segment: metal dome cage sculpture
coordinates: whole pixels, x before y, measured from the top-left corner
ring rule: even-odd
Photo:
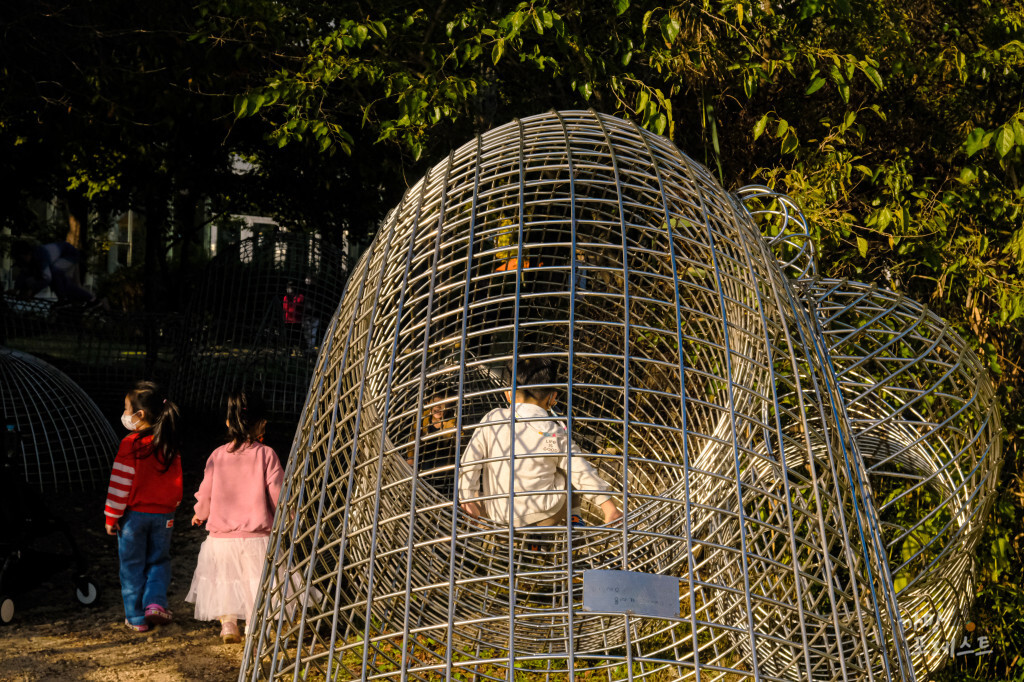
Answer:
[[[50,365],[28,354],[0,346],[0,405],[4,427],[20,434],[17,462],[5,463],[5,471],[19,471],[28,484],[44,492],[93,490],[106,484],[118,443],[113,430],[92,399],[63,373]]]
[[[338,303],[344,286],[345,260],[340,249],[314,235],[275,231],[252,237],[226,247],[208,263],[186,311],[174,390],[182,404],[193,410],[222,414],[225,397],[233,388],[259,386],[273,417],[295,419],[302,410],[324,328]],[[286,310],[285,296],[290,296],[290,309]]]
[[[872,494],[873,476],[893,476],[880,459],[861,459],[857,431],[870,432],[859,411],[845,413],[857,371],[836,375],[828,339],[853,358],[859,342],[840,343],[843,314],[822,317],[830,297],[813,295],[814,254],[795,205],[760,187],[732,197],[701,167],[667,141],[627,122],[592,112],[570,111],[525,118],[480,135],[425,174],[390,215],[355,270],[326,336],[290,456],[263,582],[247,637],[241,679],[573,679],[576,674],[613,679],[913,680],[915,673],[890,567],[896,532]],[[583,525],[517,526],[467,515],[458,481],[467,444],[490,409],[507,404],[505,392],[526,388],[500,370],[524,357],[549,357],[559,366],[560,422],[609,490],[624,519],[607,526],[587,490],[581,489]],[[975,450],[965,441],[933,459],[939,469]],[[889,401],[881,417],[895,424],[915,410]],[[986,478],[975,476],[952,486],[963,492]],[[928,578],[935,566],[902,567]],[[994,445],[987,459],[989,476],[999,454]],[[897,394],[904,373],[887,377]],[[950,534],[940,547],[962,548]],[[997,430],[993,412],[982,415]]]

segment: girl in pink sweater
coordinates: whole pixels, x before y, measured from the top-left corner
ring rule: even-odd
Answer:
[[[194,603],[196,620],[221,620],[221,637],[226,644],[241,641],[237,620],[248,618],[254,606],[283,477],[283,472],[276,451],[261,443],[266,427],[264,404],[258,396],[238,390],[228,398],[227,425],[230,442],[216,449],[208,459],[203,480],[196,495],[197,501],[191,525],[196,526],[206,522],[209,535],[201,547],[197,566],[186,601]]]

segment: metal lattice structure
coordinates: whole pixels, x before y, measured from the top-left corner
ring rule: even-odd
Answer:
[[[974,593],[974,556],[986,515],[998,487],[1001,450],[1000,426],[993,388],[979,358],[943,319],[899,293],[848,281],[816,280],[807,293],[821,325],[860,455],[866,464],[906,633],[918,672],[936,670],[948,660],[948,643],[962,639]]]
[[[169,378],[174,364],[174,354],[180,319],[174,315],[115,311],[100,308],[84,309],[79,306],[63,306],[49,300],[35,298],[26,300],[7,296],[5,300],[6,311],[0,317],[5,345],[32,354],[62,371],[94,400],[108,419],[116,420],[122,411],[125,392],[140,377]]]
[[[113,430],[91,398],[64,374],[50,365],[28,354],[0,346],[0,404],[4,428],[10,428],[20,435],[19,459],[15,469],[22,472],[27,483],[45,492],[93,490],[106,484],[118,443]]]
[[[573,110],[522,119],[483,134],[431,170],[392,212],[355,270],[325,338],[291,455],[240,679],[571,679],[582,672],[609,679],[913,680],[928,662],[912,652],[905,631],[907,617],[934,606],[951,625],[963,612],[936,583],[944,565],[971,571],[960,557],[975,542],[999,464],[998,423],[986,378],[950,330],[908,302],[856,285],[818,282],[808,229],[792,202],[761,187],[733,196],[670,142],[614,117]],[[552,357],[560,367],[561,422],[610,490],[625,519],[610,526],[583,494],[584,526],[515,527],[464,513],[457,489],[462,454],[484,414],[520,387],[499,368],[523,355]],[[645,616],[626,608],[594,610],[583,595],[590,569],[670,576],[678,580],[678,614]],[[936,514],[901,518],[898,500],[877,498],[881,484],[937,492],[931,503],[950,523],[909,562],[896,562],[909,536],[933,529]],[[863,386],[865,370],[885,387],[877,396]],[[926,322],[903,335],[915,312]],[[929,395],[946,406],[932,411]]]
[[[276,417],[294,419],[302,410],[323,332],[337,305],[343,288],[345,261],[341,250],[314,235],[274,232],[255,236],[224,248],[208,263],[186,311],[174,391],[184,405],[196,411],[220,413],[226,394],[235,388],[258,386],[267,403],[268,410]],[[282,301],[291,282],[296,295],[302,296],[298,322],[285,322]]]

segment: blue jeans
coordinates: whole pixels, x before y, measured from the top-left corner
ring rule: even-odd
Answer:
[[[118,547],[120,562],[120,578],[126,618],[133,625],[143,624],[145,607],[153,603],[167,608],[167,591],[171,575],[170,556],[170,543],[173,527],[174,513],[156,514],[128,510],[122,517],[118,534]]]

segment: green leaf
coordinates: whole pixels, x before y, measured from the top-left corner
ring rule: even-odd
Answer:
[[[868,246],[868,242],[863,238],[858,236],[856,239],[858,251],[862,258],[866,258],[867,254]]]
[[[247,108],[248,115],[255,115],[266,100],[265,94],[257,92],[250,95]]]
[[[1024,146],[1024,123],[1019,119],[1014,119],[1013,124],[1014,133],[1015,139],[1015,143],[1019,146]]]
[[[784,154],[792,154],[798,149],[799,145],[798,139],[794,131],[790,129],[782,140],[781,151]]]
[[[986,131],[980,127],[976,127],[968,136],[964,144],[968,157],[972,156],[986,146],[988,141],[985,135]]]
[[[617,16],[621,15],[628,9],[629,5],[629,0],[615,0],[614,3],[615,12]]]
[[[643,113],[647,108],[650,98],[649,92],[645,89],[641,90],[638,96],[637,109],[637,113]]]
[[[999,156],[1003,157],[1012,150],[1015,145],[1014,140],[1014,131],[1008,126],[1002,126],[996,135],[995,144],[995,149]]]
[[[880,211],[877,222],[878,228],[880,230],[885,230],[892,221],[892,215],[887,206]]]
[[[756,140],[764,133],[768,120],[768,114],[764,114],[758,121],[755,125],[753,129],[754,136],[754,140]]]
[[[510,36],[517,34],[526,19],[525,13],[521,11],[516,11],[512,16],[511,20],[512,28]]]
[[[667,120],[664,114],[659,114],[655,118],[653,122],[652,128],[652,132],[658,135],[662,135],[667,125]]]
[[[667,45],[671,45],[674,41],[680,31],[681,26],[678,20],[669,14],[665,14],[660,21],[660,26],[663,37]]]
[[[877,70],[871,65],[866,64],[861,68],[865,74],[869,79],[875,85],[876,89],[881,90],[883,86],[883,82],[881,77]]]
[[[650,20],[653,14],[653,10],[648,10],[644,15],[643,19],[641,23],[641,34],[646,35],[647,30],[650,24]]]
[[[577,90],[584,99],[584,100],[589,101],[592,95],[592,84],[589,82],[585,82],[577,86]]]
[[[805,92],[806,96],[812,94],[820,89],[826,82],[826,78],[820,77],[815,78]]]
[[[778,123],[777,129],[775,134],[776,138],[781,138],[785,135],[789,128],[788,122],[784,119],[780,119]]]
[[[492,55],[491,55],[493,64],[497,65],[503,54],[504,50],[504,39],[499,39],[494,46],[492,50]]]

